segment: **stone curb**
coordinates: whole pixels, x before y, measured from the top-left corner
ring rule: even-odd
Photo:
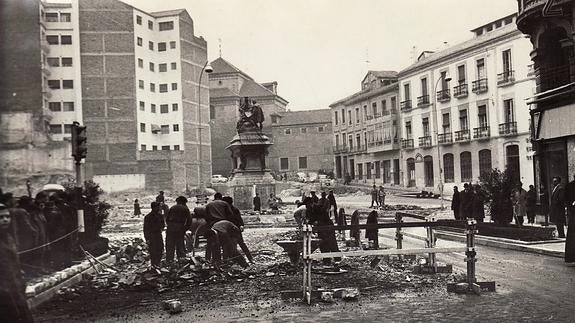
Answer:
[[[511,243],[494,238],[485,238],[476,236],[475,239],[476,244],[479,245],[494,247],[525,252],[540,254],[548,256],[563,258],[564,256],[564,252],[559,251],[542,249],[538,248],[534,248],[533,245],[523,245],[515,243]],[[442,239],[447,240],[465,243],[466,239],[465,235],[457,233],[436,230],[435,233],[437,237]]]
[[[84,275],[94,273],[95,270],[87,259],[81,263],[70,267],[58,272],[54,273],[50,276],[46,278],[41,282],[26,287],[26,294],[28,298],[28,304],[31,309],[35,308],[54,297],[59,290],[64,287],[70,287],[82,281]],[[114,264],[116,261],[116,255],[111,255],[109,252],[96,258],[100,261],[107,264]],[[103,267],[103,265],[97,264],[95,265],[100,271]]]

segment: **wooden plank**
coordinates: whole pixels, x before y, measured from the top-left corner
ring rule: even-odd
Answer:
[[[354,225],[347,225],[341,226],[333,225],[313,226],[312,231],[314,232],[325,231],[346,230],[350,230],[355,228],[360,230],[371,229],[387,229],[391,228],[424,227],[432,227],[445,226],[445,222],[439,221],[433,222],[412,222],[390,223],[368,224]]]
[[[466,247],[446,247],[444,248],[424,248],[402,249],[395,249],[373,250],[365,250],[342,252],[316,253],[309,255],[307,259],[320,259],[338,257],[370,256],[391,255],[414,255],[418,254],[439,253],[443,253],[462,252],[466,251]]]

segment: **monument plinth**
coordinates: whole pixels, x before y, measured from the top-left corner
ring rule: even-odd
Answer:
[[[262,132],[264,117],[261,108],[257,105],[255,101],[251,101],[246,97],[240,107],[240,118],[237,124],[237,133],[226,148],[231,151],[231,155],[233,166],[231,177],[228,183],[229,191],[233,197],[234,201],[234,205],[240,209],[253,209],[252,202],[256,192],[258,193],[263,205],[270,193],[275,193],[275,180],[271,174],[270,169],[266,167],[265,159],[269,151],[269,147],[273,145],[269,137]]]

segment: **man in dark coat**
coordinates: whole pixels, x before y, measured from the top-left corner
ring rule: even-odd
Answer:
[[[166,231],[166,262],[171,263],[174,258],[174,252],[176,251],[179,260],[186,256],[184,240],[186,230],[191,223],[191,214],[187,206],[186,207],[187,199],[183,196],[179,196],[176,200],[177,204],[171,207],[167,214],[166,219],[167,230]]]
[[[369,240],[368,241],[372,243],[372,248],[375,249],[379,249],[378,238],[378,230],[379,229],[376,228],[372,229],[366,229],[365,237]],[[374,210],[373,209],[368,216],[366,224],[378,224],[378,212]]]
[[[528,219],[528,223],[533,224],[535,223],[535,212],[537,196],[534,187],[534,185],[529,185],[529,190],[527,191],[526,206],[526,214]]]
[[[325,206],[330,204],[324,196],[321,197],[324,198],[325,202],[319,203],[314,203],[312,198],[306,198],[305,205],[306,203],[306,214],[309,220],[309,224],[313,225],[334,227],[334,224],[330,218]],[[318,236],[320,239],[320,243],[319,247],[322,252],[337,252],[339,251],[335,234],[335,230],[319,231]],[[331,262],[331,260],[327,258],[322,261],[327,264]],[[337,261],[341,261],[339,257],[334,260]]]
[[[565,197],[567,206],[568,216],[568,230],[566,239],[565,252],[565,262],[572,263],[570,262],[575,262],[575,174],[574,179],[566,185],[565,193]]]
[[[14,231],[12,223],[12,216],[6,205],[0,203],[0,300],[0,322],[34,322],[32,315],[28,306],[25,291],[26,286],[22,278],[21,270],[14,237]]]
[[[378,191],[376,185],[374,184],[371,191],[371,206],[369,207],[373,208],[374,206],[374,201],[377,208],[378,205],[379,207]]]
[[[318,196],[317,196],[315,191],[310,191],[310,198],[312,203],[318,203],[319,201],[319,200]]]
[[[256,191],[256,194],[253,200],[254,211],[261,211],[261,200],[258,193]]]
[[[245,267],[249,266],[242,255],[241,255],[237,249],[238,244],[250,262],[253,263],[253,258],[243,239],[240,229],[231,222],[227,220],[222,220],[213,224],[210,230],[207,230],[208,240],[211,245],[212,257],[213,262],[218,266],[222,259],[221,252],[223,248],[223,260],[231,260],[237,262],[240,266]]]
[[[327,198],[330,204],[330,218],[332,218],[332,214],[335,221],[336,222],[338,222],[338,216],[337,211],[338,213],[337,204],[333,191],[334,190],[330,190],[328,194]]]
[[[242,218],[240,210],[233,205],[233,198],[230,196],[226,196],[221,199],[224,201],[229,205],[232,211],[232,217],[228,220],[234,224],[236,226],[243,232],[244,228],[244,222]]]
[[[452,195],[451,210],[453,211],[455,219],[458,220],[460,219],[460,194],[457,186],[454,186],[453,191],[454,189],[453,197]]]
[[[459,217],[460,215],[461,219],[472,218],[473,216],[473,203],[474,195],[472,191],[471,190],[471,185],[467,183],[464,184],[464,189],[460,194],[460,212]]]
[[[550,205],[550,210],[549,215],[551,222],[557,226],[558,236],[561,238],[565,238],[564,226],[566,221],[565,214],[565,190],[560,183],[561,183],[561,177],[553,177],[553,188],[551,196]]]
[[[222,200],[222,194],[217,192],[214,196],[214,200],[210,202],[205,206],[205,210],[206,220],[210,228],[215,222],[222,220],[230,220],[234,218],[233,212],[229,204]]]
[[[473,186],[473,218],[479,223],[485,222],[484,221],[485,216],[484,203],[485,200],[483,192],[480,185],[478,184],[477,184]]]
[[[160,211],[160,204],[157,202],[151,202],[151,212],[147,214],[144,218],[144,237],[149,249],[151,265],[154,267],[158,267],[160,264],[164,250],[164,245],[162,237],[162,232],[165,226],[164,219]]]

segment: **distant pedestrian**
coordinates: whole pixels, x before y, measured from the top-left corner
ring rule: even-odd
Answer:
[[[174,258],[174,252],[176,252],[178,259],[183,259],[186,255],[184,238],[186,229],[191,225],[191,215],[190,211],[186,205],[187,199],[183,196],[179,196],[176,200],[177,204],[171,207],[168,212],[166,218],[166,245],[165,243],[166,251],[166,262],[171,263]]]
[[[565,238],[564,226],[566,221],[565,212],[565,190],[561,184],[561,177],[553,177],[553,185],[554,185],[551,196],[549,216],[552,223],[556,225],[558,233],[558,238]]]
[[[160,204],[157,202],[151,202],[151,212],[147,214],[144,218],[144,237],[148,247],[150,256],[151,265],[154,267],[159,267],[162,257],[164,250],[164,245],[162,237],[162,232],[165,226],[164,219],[160,212]]]
[[[530,224],[534,224],[535,223],[535,219],[536,211],[535,213],[536,205],[536,198],[537,200],[536,193],[534,187],[534,185],[529,185],[529,190],[527,191],[526,204],[526,213],[529,225]]]
[[[514,192],[512,197],[514,217],[517,226],[522,226],[524,222],[524,218],[526,215],[527,197],[527,193],[522,187],[522,183],[518,182],[517,186]]]
[[[133,214],[135,217],[139,217],[142,213],[141,212],[140,204],[138,199],[135,199],[134,202],[134,210]]]
[[[351,177],[349,173],[347,171],[344,177],[344,185],[349,185],[351,182]]]
[[[566,185],[565,196],[567,206],[568,218],[568,229],[566,238],[565,249],[565,262],[570,263],[575,261],[575,174],[574,179]]]
[[[460,194],[460,215],[461,219],[472,218],[473,216],[473,197],[474,199],[473,193],[471,190],[471,185],[467,183],[464,184],[464,189]]]
[[[333,190],[329,190],[328,196],[327,197],[330,203],[330,218],[335,222],[337,222],[337,213],[338,209],[337,208],[337,204],[336,199],[334,195]]]
[[[156,202],[161,203],[165,203],[164,191],[159,191],[159,195],[157,196],[156,197]]]
[[[261,211],[261,200],[258,193],[256,191],[255,197],[253,199],[253,203],[254,211]]]
[[[359,246],[361,245],[360,229],[355,227],[351,229],[350,233],[350,237],[356,241],[358,247]],[[359,225],[360,220],[359,218],[359,214],[358,210],[355,210],[352,215],[351,218],[351,226],[355,226]]]
[[[451,206],[451,210],[453,211],[455,220],[459,220],[460,218],[460,193],[457,186],[454,186],[453,188],[454,192],[452,197]]]
[[[270,210],[276,211],[279,209],[277,199],[275,198],[273,193],[270,193],[268,200],[268,206]]]
[[[337,224],[339,226],[343,226],[347,225],[347,221],[345,211],[343,208],[340,208],[338,213]],[[339,230],[340,239],[343,241],[345,241],[346,237],[346,233],[345,235],[346,230]]]
[[[382,210],[383,209],[385,205],[385,201],[386,193],[383,186],[381,184],[379,187],[378,194],[379,206]]]
[[[371,191],[371,204],[370,208],[373,208],[374,206],[374,201],[376,207],[379,206],[378,195],[378,191],[376,185],[374,184]]]
[[[371,228],[366,230],[365,236],[370,246],[370,249],[379,249],[378,238],[378,228]],[[373,209],[368,216],[366,224],[371,225],[377,225],[378,223],[378,212],[374,210]]]
[[[479,223],[480,223],[484,222],[485,214],[484,204],[485,202],[485,197],[480,185],[478,184],[477,184],[472,187],[474,187],[473,194],[473,218]]]

